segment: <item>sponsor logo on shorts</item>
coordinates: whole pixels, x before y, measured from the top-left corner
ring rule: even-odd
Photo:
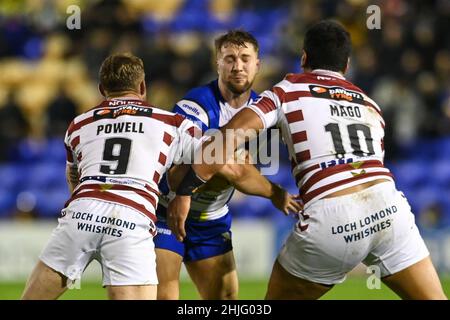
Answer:
[[[390,228],[392,224],[392,218],[384,219],[390,216],[398,211],[397,206],[393,205],[367,216],[362,219],[342,225],[334,226],[331,227],[331,233],[334,235],[343,234],[343,237],[346,243],[355,242],[363,239],[373,234],[386,229]]]
[[[163,228],[157,227],[156,229],[158,234],[160,234],[171,235],[172,233],[172,231],[171,230],[167,228]]]
[[[91,213],[81,212],[72,212],[71,218],[75,220],[79,220],[77,223],[77,229],[83,231],[89,232],[100,233],[117,237],[121,237],[123,233],[123,229],[135,230],[136,224],[132,222],[122,219],[115,217],[101,216],[95,215]]]

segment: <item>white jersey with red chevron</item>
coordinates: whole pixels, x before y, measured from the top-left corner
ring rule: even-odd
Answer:
[[[161,177],[172,164],[187,161],[194,149],[199,146],[200,140],[194,132],[198,129],[193,122],[180,115],[155,108],[140,100],[120,99],[111,99],[103,102],[96,107],[76,117],[70,125],[66,133],[65,142],[67,153],[68,164],[78,168],[80,181],[66,205],[74,199],[86,197],[119,203],[133,208],[143,213],[154,221],[159,192],[158,185]]]
[[[253,105],[248,107],[259,115],[266,128],[276,125],[281,129],[284,141],[287,145],[292,163],[294,176],[305,204],[310,203],[334,192],[356,185],[381,178],[392,180],[392,174],[383,166],[384,152],[383,140],[384,136],[384,123],[379,106],[360,89],[347,80],[339,73],[326,70],[315,70],[309,73],[288,75],[270,90],[264,91]]]

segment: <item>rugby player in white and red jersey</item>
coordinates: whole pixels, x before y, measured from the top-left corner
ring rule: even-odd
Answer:
[[[280,129],[288,148],[293,171],[305,207],[298,222],[283,246],[274,265],[268,287],[266,299],[318,299],[335,285],[344,281],[347,273],[361,262],[379,269],[382,281],[403,299],[446,299],[428,251],[415,223],[411,209],[403,193],[397,190],[392,175],[383,163],[384,153],[383,137],[385,124],[379,107],[359,88],[344,78],[348,66],[351,47],[350,35],[341,25],[330,21],[322,21],[310,28],[306,33],[302,58],[303,74],[289,74],[271,89],[264,91],[256,102],[238,113],[223,129],[264,129],[277,125]],[[189,190],[202,183],[198,178],[207,179],[222,165],[194,165],[181,183],[177,193],[186,195],[175,197],[173,208],[189,201]],[[174,231],[183,235],[182,222],[186,213],[180,210],[172,213]],[[240,144],[243,140],[238,131],[235,139]],[[233,151],[224,149],[229,154]]]
[[[103,282],[111,299],[155,299],[157,291],[157,277],[153,237],[156,231],[155,225],[159,191],[158,186],[160,179],[172,164],[186,162],[190,163],[193,152],[201,142],[200,136],[193,133],[201,131],[193,122],[180,115],[155,108],[145,102],[146,92],[144,68],[142,60],[130,54],[115,54],[105,59],[100,69],[100,91],[106,100],[96,107],[76,117],[67,130],[65,140],[67,151],[67,177],[72,194],[61,214],[59,222],[29,279],[22,297],[24,299],[57,299],[67,288],[67,283],[80,278],[84,270],[94,258],[102,264]],[[257,195],[266,195],[271,189],[271,184],[256,171],[258,175],[241,172],[242,166],[229,165],[221,173],[229,180],[246,185]],[[286,209],[295,200],[286,196]]]

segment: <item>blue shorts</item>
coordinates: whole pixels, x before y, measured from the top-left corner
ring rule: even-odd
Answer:
[[[169,228],[165,220],[166,214],[166,208],[160,205],[157,210],[158,220],[156,224],[157,230],[157,234],[154,238],[155,248],[164,249],[175,252],[183,257],[183,261],[196,261],[224,254],[232,250],[231,231],[231,214],[229,213],[219,219],[207,221],[200,221],[189,219],[185,223],[186,236],[183,242],[178,241]]]

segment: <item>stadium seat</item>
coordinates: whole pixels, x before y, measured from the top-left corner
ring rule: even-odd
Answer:
[[[64,146],[64,143],[63,138],[52,138],[47,141],[47,143],[45,149],[45,154],[47,155],[45,159],[46,162],[52,162],[61,163],[65,164],[66,158],[66,150]]]
[[[449,159],[435,161],[431,166],[431,172],[432,178],[435,182],[438,187],[445,188],[449,186],[450,186],[450,158],[447,158]]]
[[[23,174],[25,171],[24,166],[20,165],[8,164],[2,164],[0,167],[0,183],[2,189],[15,190],[20,187],[20,185],[27,178]]]
[[[414,214],[418,214],[428,207],[435,203],[439,203],[442,198],[441,194],[442,190],[433,186],[429,185],[425,185],[419,188],[409,189],[403,189],[399,188],[399,190],[403,191],[406,196]]]
[[[430,167],[429,163],[419,160],[411,160],[395,163],[397,164],[387,164],[387,166],[393,174],[399,188],[414,188],[428,182],[430,178]]]
[[[433,145],[434,145],[434,158],[436,159],[440,159],[443,161],[449,161],[450,163],[450,137],[445,137],[447,138],[436,139]]]
[[[147,33],[150,34],[154,34],[159,32],[164,28],[166,24],[165,22],[163,23],[156,20],[150,15],[145,15],[141,20],[142,29]]]
[[[209,18],[198,12],[194,11],[190,11],[188,12],[184,12],[184,14],[179,16],[173,20],[170,24],[170,30],[173,32],[197,31],[203,30],[203,22]]]
[[[56,164],[51,162],[42,162],[35,165],[31,165],[29,168],[29,174],[25,186],[32,189],[46,189],[50,188],[55,187],[66,189],[65,164],[60,163]]]
[[[232,28],[239,28],[244,29],[250,32],[254,32],[258,31],[260,27],[264,24],[264,22],[261,17],[255,14],[251,11],[246,11],[242,10],[242,11],[237,12],[230,24]]]
[[[9,216],[15,207],[16,203],[16,196],[15,192],[11,192],[8,188],[1,187],[0,190],[0,218]]]
[[[44,139],[43,141],[32,139],[23,139],[18,145],[18,157],[19,157],[18,161],[28,163],[34,163],[44,161],[47,156],[46,153],[47,142]]]
[[[45,218],[49,218],[58,217],[65,203],[69,198],[69,193],[68,189],[62,189],[58,188],[56,189],[51,189],[43,191],[34,191],[37,199],[36,206],[36,211],[38,212],[39,216]]]

